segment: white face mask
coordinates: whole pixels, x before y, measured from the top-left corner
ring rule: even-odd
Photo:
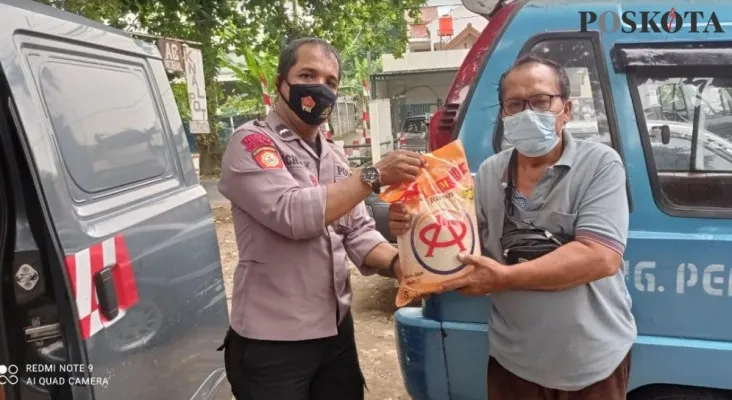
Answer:
[[[503,118],[504,128],[504,137],[518,152],[528,157],[540,157],[549,153],[556,145],[560,140],[555,128],[557,115],[550,111],[540,112],[528,109],[516,114],[509,116]]]

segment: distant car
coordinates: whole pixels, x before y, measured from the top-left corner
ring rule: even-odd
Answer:
[[[407,117],[401,131],[397,136],[397,148],[413,151],[422,152],[427,152],[427,129],[428,115],[420,115]]]

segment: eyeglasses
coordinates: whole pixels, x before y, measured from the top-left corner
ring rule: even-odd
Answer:
[[[548,111],[551,107],[554,98],[561,98],[561,95],[538,94],[526,99],[510,99],[504,100],[501,104],[504,113],[508,116],[510,116],[525,110],[527,104],[533,111]]]

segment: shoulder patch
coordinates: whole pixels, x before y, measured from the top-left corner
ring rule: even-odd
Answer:
[[[243,137],[241,141],[247,151],[251,153],[260,148],[267,146],[274,148],[273,142],[270,137],[265,134],[261,133],[252,133]]]
[[[264,145],[266,146],[261,146],[253,151],[252,154],[253,157],[258,166],[263,169],[282,169],[284,164],[280,155],[276,148],[272,146]]]

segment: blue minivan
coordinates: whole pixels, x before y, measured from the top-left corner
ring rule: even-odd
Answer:
[[[464,142],[471,170],[475,172],[484,160],[504,148],[496,87],[500,75],[520,56],[532,53],[564,64],[570,77],[574,114],[568,129],[578,139],[598,141],[616,149],[626,164],[631,214],[624,272],[631,296],[639,334],[633,350],[629,399],[732,399],[732,2],[701,0],[673,3],[659,1],[595,0],[591,1],[521,0],[501,2],[485,16],[491,20],[464,62],[446,98],[446,104],[431,118],[429,139],[431,150],[459,137]],[[490,296],[477,298],[451,293],[429,298],[418,307],[400,309],[395,316],[400,365],[409,394],[417,400],[486,400],[486,369],[489,347],[486,324],[491,304]],[[466,6],[479,12],[484,2],[463,0]]]

